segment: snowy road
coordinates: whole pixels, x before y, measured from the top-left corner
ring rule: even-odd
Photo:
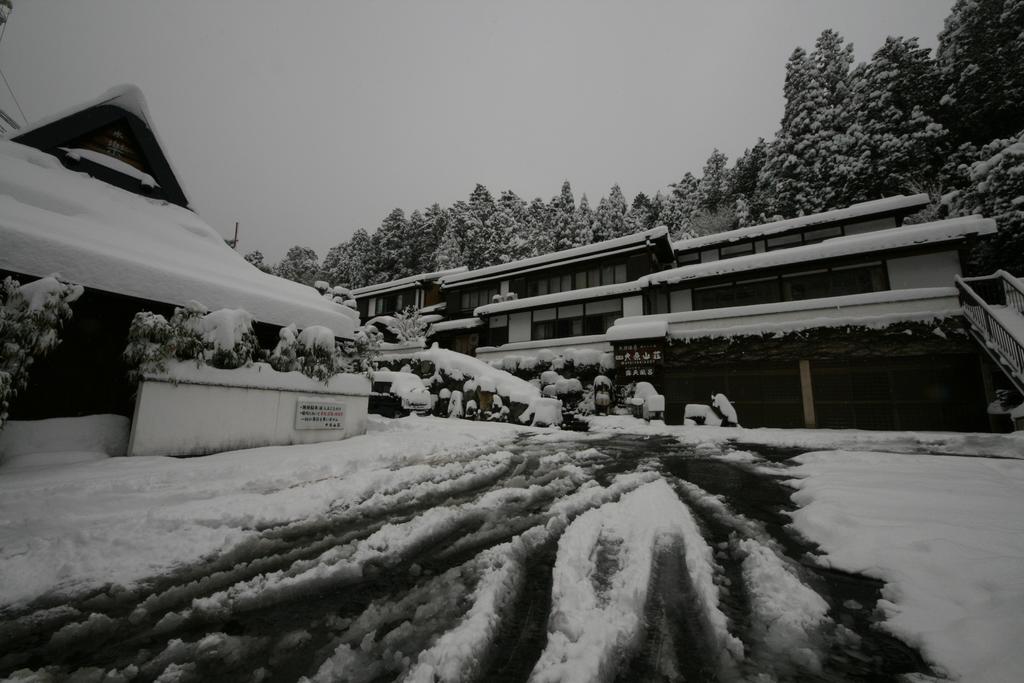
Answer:
[[[79,680],[296,680],[304,676],[320,681],[577,681],[896,680],[905,673],[935,674],[916,652],[873,625],[882,582],[823,568],[809,558],[818,551],[787,528],[794,506],[789,465],[774,465],[799,451],[764,447],[754,463],[744,451],[688,445],[665,435],[524,435],[496,450],[429,464],[393,465],[380,487],[355,495],[348,489],[321,514],[284,524],[255,525],[244,539],[218,555],[130,585],[39,598],[0,609],[0,676],[26,670]]]

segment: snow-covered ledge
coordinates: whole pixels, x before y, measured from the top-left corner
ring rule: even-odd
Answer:
[[[478,347],[475,352],[476,357],[487,362],[501,360],[510,356],[536,357],[540,351],[548,351],[556,355],[562,355],[571,354],[577,351],[590,350],[607,353],[612,351],[612,347],[604,334],[507,343],[497,347],[491,346]]]
[[[668,337],[680,339],[704,337],[722,337],[787,332],[812,328],[851,325],[882,327],[898,322],[913,321],[927,321],[958,315],[962,313],[956,289],[943,287],[896,290],[797,301],[630,317],[617,320],[608,336],[614,339],[649,337],[657,325],[666,325]]]
[[[264,446],[323,442],[342,439],[366,432],[369,380],[363,375],[346,374],[334,376],[327,382],[318,381],[296,372],[279,373],[263,362],[246,368],[223,370],[188,362],[171,363],[165,373],[147,376],[140,382],[128,451],[128,455],[200,455],[223,451]]]

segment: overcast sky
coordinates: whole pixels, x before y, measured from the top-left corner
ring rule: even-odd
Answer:
[[[372,231],[392,208],[414,209],[466,198],[478,181],[495,193],[511,188],[526,199],[556,195],[564,178],[570,180],[577,198],[586,192],[593,206],[618,181],[629,200],[640,190],[652,194],[690,171],[698,174],[715,146],[733,159],[760,136],[772,137],[780,121],[785,61],[797,45],[811,48],[820,31],[831,26],[855,44],[857,61],[865,59],[890,35],[918,36],[931,48],[953,0],[774,0],[683,2],[499,2],[172,0],[141,2],[137,0],[16,0],[0,53],[0,64],[30,121],[86,101],[118,83],[135,83],[144,91],[155,124],[195,209],[226,237],[241,222],[241,251],[261,250],[274,261],[292,244],[311,246],[321,255],[361,226]],[[13,116],[17,110],[4,90],[0,105]]]

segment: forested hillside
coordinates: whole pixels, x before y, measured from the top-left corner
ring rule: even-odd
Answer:
[[[526,200],[509,189],[496,195],[479,183],[464,201],[410,212],[395,208],[373,233],[361,228],[320,259],[312,249],[295,245],[275,267],[264,263],[260,252],[247,253],[246,259],[281,276],[309,284],[318,279],[352,288],[461,265],[476,268],[599,241],[661,225],[668,226],[675,237],[712,233],[775,219],[812,213],[894,194],[928,192],[935,200],[922,219],[979,212],[998,220],[1001,232],[974,253],[972,267],[977,273],[1002,268],[1024,275],[1024,0],[958,0],[947,18],[935,52],[920,47],[917,38],[890,37],[866,63],[854,64],[853,46],[835,31],[824,30],[810,51],[798,46],[786,64],[784,115],[773,140],[756,139],[733,163],[716,148],[698,176],[687,172],[664,190],[627,199],[616,184],[594,206],[585,194],[576,199],[568,179],[550,200]]]

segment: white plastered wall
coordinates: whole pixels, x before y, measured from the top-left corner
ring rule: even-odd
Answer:
[[[960,260],[957,251],[942,252],[916,255],[887,261],[888,274],[891,289],[907,289],[931,287],[951,287],[954,283],[954,276],[960,275]]]
[[[532,332],[531,327],[531,313],[527,311],[512,313],[509,316],[509,343],[530,341]]]
[[[254,447],[335,441],[366,432],[368,396],[273,389],[262,389],[144,380],[140,385],[133,422],[128,455],[199,455]],[[301,400],[338,402],[344,405],[344,429],[295,429],[296,405]]]

